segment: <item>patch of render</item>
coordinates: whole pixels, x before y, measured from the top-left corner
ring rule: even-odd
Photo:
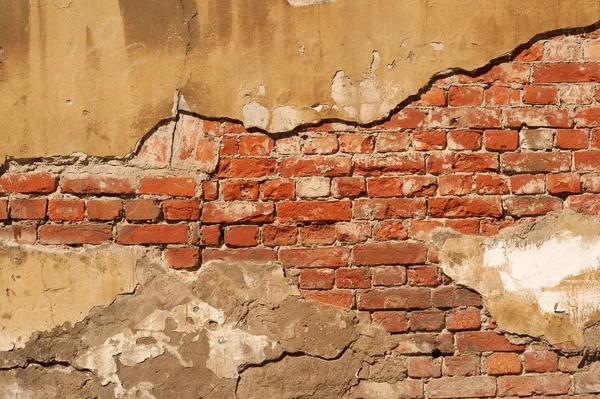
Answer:
[[[464,284],[480,293],[500,328],[508,332],[542,338],[559,347],[578,350],[589,346],[585,336],[586,328],[600,321],[600,218],[565,212],[552,214],[512,229],[507,229],[495,238],[458,237],[442,232],[436,234],[433,239],[443,242],[440,255],[441,265],[445,273],[459,284]]]
[[[0,292],[4,293],[0,298],[0,317],[2,321],[0,329],[0,352],[24,347],[33,332],[48,331],[67,322],[74,323],[83,320],[94,306],[108,306],[118,295],[132,293],[136,286],[135,267],[142,254],[140,249],[108,245],[90,249],[66,250],[45,247],[0,245]]]
[[[268,127],[269,123],[269,109],[261,104],[257,101],[253,101],[243,106],[243,111],[244,123],[247,128],[257,127],[264,130]]]

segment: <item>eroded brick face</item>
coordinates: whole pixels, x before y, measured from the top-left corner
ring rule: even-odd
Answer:
[[[515,344],[499,333],[478,294],[456,285],[440,272],[436,250],[427,242],[431,231],[444,226],[464,234],[495,235],[502,229],[555,210],[568,209],[587,214],[600,214],[600,60],[598,35],[571,36],[565,49],[562,37],[539,42],[510,60],[476,76],[455,75],[434,83],[419,99],[390,117],[389,121],[366,128],[342,124],[325,124],[280,139],[253,132],[231,122],[208,122],[181,114],[174,136],[159,130],[144,143],[134,160],[97,165],[33,164],[25,170],[15,162],[0,179],[0,241],[44,245],[98,245],[108,243],[151,246],[163,252],[164,263],[175,269],[194,269],[211,260],[279,262],[306,298],[360,311],[401,339],[394,351],[408,358],[408,376],[425,384],[413,397],[441,398],[586,394],[600,393],[600,377],[579,373],[580,356]]]

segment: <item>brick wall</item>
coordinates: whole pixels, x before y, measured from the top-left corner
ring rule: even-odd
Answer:
[[[577,370],[582,358],[536,342],[517,346],[498,333],[478,294],[454,285],[437,267],[437,255],[427,238],[432,229],[443,226],[467,234],[494,235],[507,226],[563,208],[591,214],[600,214],[600,83],[600,35],[595,32],[585,35],[554,38],[538,42],[506,62],[474,76],[456,75],[436,81],[421,97],[392,116],[387,122],[367,128],[332,123],[275,138],[259,133],[250,133],[236,123],[203,120],[185,115],[158,128],[129,160],[112,160],[77,157],[12,163],[0,179],[0,239],[24,244],[77,246],[108,243],[154,246],[162,251],[166,263],[175,269],[193,269],[212,259],[278,261],[306,298],[358,310],[401,338],[396,351],[408,356],[408,373],[417,398],[426,392],[429,398],[551,395],[600,393],[600,374]]]

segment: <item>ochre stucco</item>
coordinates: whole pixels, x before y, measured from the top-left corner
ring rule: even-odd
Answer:
[[[7,0],[0,17],[0,46],[3,50],[3,75],[0,81],[0,113],[3,144],[0,148],[0,158],[62,155],[78,151],[96,155],[124,155],[133,150],[136,142],[161,120],[172,116],[175,104],[205,116],[243,120],[247,127],[254,126],[273,132],[286,131],[303,124],[331,118],[368,123],[386,117],[393,108],[428,83],[432,76],[449,68],[475,69],[525,43],[537,34],[557,29],[587,26],[600,20],[600,2],[593,0],[499,0],[492,3],[473,0],[381,0],[299,1],[277,0],[107,0],[91,2],[67,0]],[[177,89],[186,101],[173,101]]]

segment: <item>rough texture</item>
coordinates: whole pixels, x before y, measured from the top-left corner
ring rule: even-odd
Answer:
[[[256,127],[273,132],[289,131],[299,125],[332,118],[367,123],[387,117],[396,106],[428,84],[433,75],[451,68],[476,69],[546,31],[590,25],[600,20],[600,6],[596,0],[536,0],[529,1],[501,0],[486,8],[479,1],[422,0],[316,1],[254,0],[250,2],[211,0],[118,1],[86,2],[67,0],[10,1],[0,16],[0,48],[3,52],[0,85],[0,114],[5,132],[10,132],[0,150],[0,160],[6,155],[21,157],[64,155],[77,151],[97,155],[125,155],[154,126],[178,108],[217,118],[231,118],[243,121],[246,127]]]

